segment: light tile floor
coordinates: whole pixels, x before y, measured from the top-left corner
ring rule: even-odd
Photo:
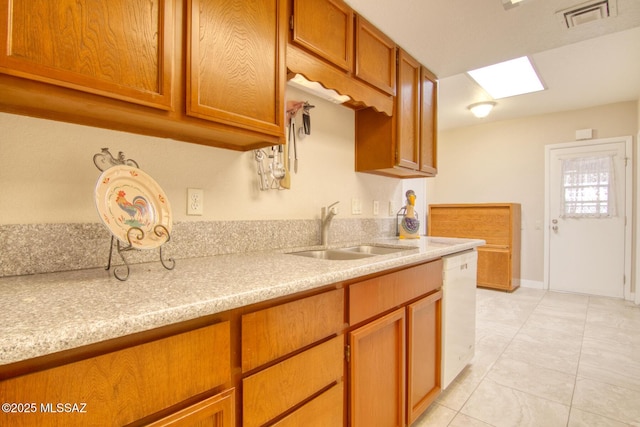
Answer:
[[[440,396],[427,412],[414,423],[412,427],[473,427],[477,426],[516,427],[640,426],[640,307],[620,300],[523,288],[511,293],[477,289],[477,305],[476,354],[472,362]]]

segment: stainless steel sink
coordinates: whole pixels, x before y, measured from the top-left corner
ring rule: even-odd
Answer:
[[[353,260],[371,257],[379,255],[384,255],[412,249],[417,249],[412,247],[394,247],[370,245],[359,245],[341,248],[310,250],[289,253],[288,254],[328,260]]]
[[[352,260],[366,258],[371,257],[376,255],[374,254],[348,251],[332,249],[328,249],[324,250],[311,250],[296,252],[292,252],[288,254],[294,255],[328,260]]]
[[[413,247],[390,247],[386,246],[366,245],[360,245],[338,249],[344,251],[367,254],[378,255],[384,255],[414,249],[418,249]]]

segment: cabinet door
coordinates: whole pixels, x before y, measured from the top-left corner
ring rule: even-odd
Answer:
[[[341,0],[293,0],[293,28],[291,41],[342,69],[349,72],[352,66],[353,50],[353,10]]]
[[[284,90],[285,80],[284,49],[285,43],[283,27],[286,11],[281,0],[190,0],[188,6],[187,111],[188,115],[284,137]]]
[[[170,109],[173,51],[173,0],[156,0],[142,1],[120,0],[99,1],[79,0],[0,0],[0,19],[2,26],[0,33],[0,72],[163,109]]]
[[[356,15],[356,23],[355,76],[377,88],[391,95],[396,95],[396,45],[392,40],[363,18]]]
[[[351,427],[387,427],[404,426],[405,417],[405,309],[401,308],[350,333],[351,360],[350,373]]]
[[[409,425],[413,423],[429,406],[439,394],[441,389],[440,375],[441,351],[441,309],[442,291],[440,290],[408,306],[407,311],[408,338],[407,343],[408,360],[407,373],[407,416]]]
[[[235,420],[234,389],[231,389],[193,405],[187,408],[155,422],[147,425],[149,427],[235,427]]]
[[[420,170],[435,177],[437,170],[437,109],[438,87],[437,77],[424,67],[421,67],[421,92],[420,133]]]
[[[511,290],[511,256],[509,248],[493,247],[486,245],[478,248],[478,273],[477,280],[478,286],[507,290]]]
[[[396,108],[397,144],[397,151],[398,155],[397,162],[398,166],[414,170],[419,170],[419,142],[420,134],[419,130],[420,122],[420,71],[421,67],[419,63],[405,52],[399,49],[398,60],[398,74]]]

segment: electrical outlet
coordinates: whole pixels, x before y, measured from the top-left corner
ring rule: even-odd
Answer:
[[[396,215],[396,211],[394,202],[393,201],[389,201],[388,209],[388,215],[390,216],[394,216]]]
[[[362,213],[362,203],[360,199],[358,198],[352,198],[352,212],[350,212],[354,215],[358,215]]]
[[[375,200],[373,202],[373,215],[375,216],[379,215],[379,201]]]
[[[198,189],[188,188],[187,191],[187,215],[203,215],[203,189]]]

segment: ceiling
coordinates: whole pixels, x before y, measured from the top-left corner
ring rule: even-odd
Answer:
[[[569,29],[562,25],[555,12],[584,2],[586,0],[524,0],[517,6],[505,11],[500,0],[346,0],[356,11],[374,24],[440,78],[439,129],[444,130],[487,122],[589,107],[625,101],[640,100],[640,0],[617,0],[617,16],[591,22]],[[466,107],[471,103],[492,99],[466,73],[466,71],[518,57],[528,55],[541,78],[546,91],[496,100],[498,104],[487,118],[479,119],[473,117]]]

